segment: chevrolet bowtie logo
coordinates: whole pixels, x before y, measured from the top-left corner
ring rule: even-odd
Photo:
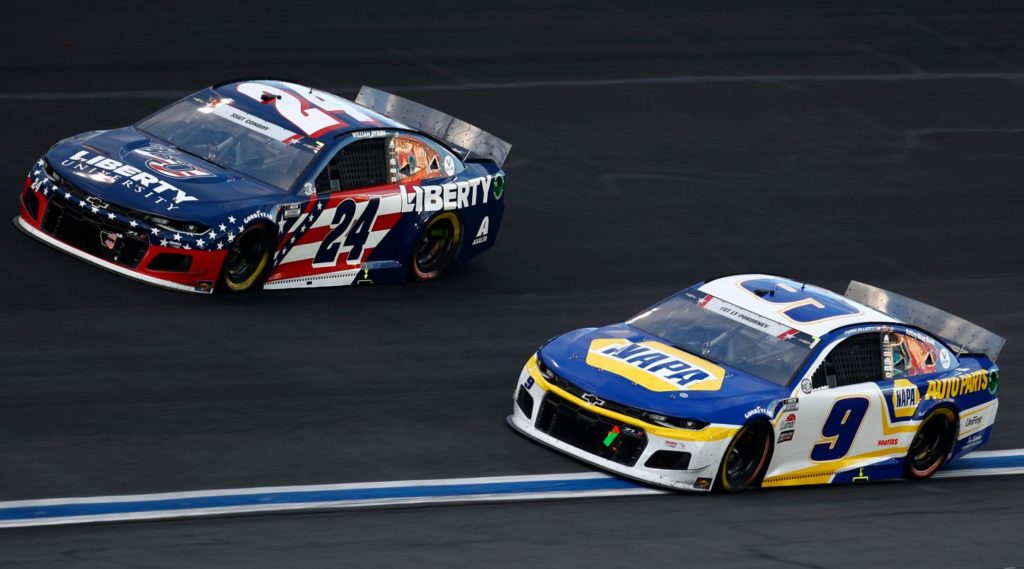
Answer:
[[[590,404],[597,406],[603,406],[606,401],[600,398],[595,395],[588,393],[584,393],[581,397],[582,400]]]
[[[95,206],[101,208],[106,208],[107,204],[99,198],[94,196],[90,196],[85,199],[90,205]]]

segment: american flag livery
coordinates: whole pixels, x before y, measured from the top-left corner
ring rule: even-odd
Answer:
[[[401,218],[401,197],[393,185],[377,191],[370,191],[357,194],[338,193],[323,197],[312,197],[300,216],[289,223],[282,222],[282,240],[275,258],[275,268],[267,280],[265,288],[299,288],[346,285],[352,284],[360,274],[363,263],[381,241]]]

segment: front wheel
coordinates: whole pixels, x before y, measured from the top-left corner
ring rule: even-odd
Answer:
[[[726,492],[741,492],[759,483],[767,469],[772,441],[772,428],[766,423],[758,421],[744,426],[735,436],[728,447],[722,460],[717,480],[717,489]]]
[[[453,212],[444,212],[432,218],[418,237],[416,243],[411,265],[411,273],[416,280],[425,281],[437,279],[454,261],[457,256],[462,236],[462,226],[458,217]]]
[[[271,257],[273,253],[273,243],[268,231],[257,226],[246,229],[240,234],[231,246],[221,271],[220,285],[222,289],[231,292],[246,292],[259,288],[265,275],[271,264]]]
[[[952,448],[955,441],[956,420],[953,411],[947,408],[940,408],[929,414],[921,424],[910,445],[904,464],[904,476],[909,479],[925,479],[931,476],[941,467]]]

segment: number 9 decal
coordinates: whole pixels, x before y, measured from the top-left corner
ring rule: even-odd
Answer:
[[[865,397],[849,397],[836,400],[821,430],[822,440],[814,445],[810,457],[812,461],[823,462],[837,460],[846,456],[852,446],[856,435],[869,407],[869,400]]]

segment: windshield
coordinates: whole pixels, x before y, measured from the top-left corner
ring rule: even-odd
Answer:
[[[630,320],[627,323],[645,332],[655,335],[684,350],[783,386],[787,385],[809,354],[817,339],[694,289],[688,289],[658,304]]]
[[[173,104],[135,125],[139,130],[168,142],[179,149],[220,166],[259,180],[286,191],[290,189],[316,154],[304,144],[289,144],[282,141],[297,136],[287,130],[230,106],[230,100],[226,99],[207,102],[191,97]]]

